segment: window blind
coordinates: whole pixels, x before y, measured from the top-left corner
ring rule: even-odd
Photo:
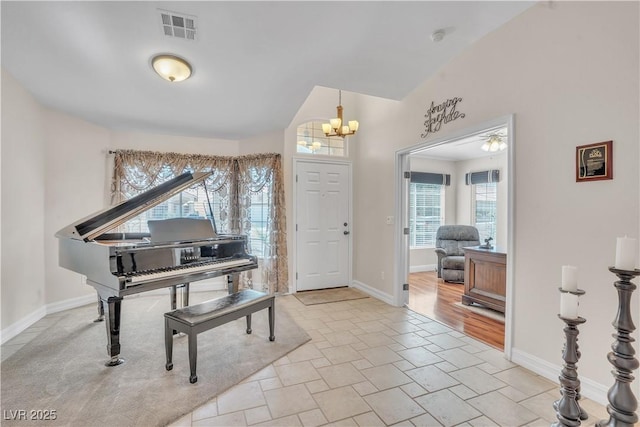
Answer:
[[[442,174],[426,172],[418,172],[412,171],[410,174],[410,182],[413,183],[427,184],[450,185],[450,174]]]
[[[489,170],[487,171],[482,171],[469,173],[465,174],[465,181],[466,185],[483,184],[496,182],[500,181],[500,170]]]
[[[411,247],[433,247],[435,244],[435,236],[438,228],[444,221],[444,186],[440,184],[433,184],[410,183],[409,213],[410,243]]]

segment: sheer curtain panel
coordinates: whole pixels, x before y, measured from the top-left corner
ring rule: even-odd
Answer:
[[[115,205],[185,172],[213,172],[205,182],[208,199],[212,202],[215,222],[218,233],[244,234],[248,237],[248,251],[259,258],[260,288],[270,293],[288,293],[288,282],[284,190],[280,154],[270,153],[234,157],[128,150],[116,150],[114,162],[114,172],[111,187],[111,204]],[[202,212],[208,212],[208,207],[193,208],[190,204],[198,203],[198,195],[194,193],[191,198],[181,199],[176,210],[170,207],[156,208],[149,218],[160,219],[164,217],[197,215]],[[241,274],[241,284],[245,287],[254,287],[252,271]],[[140,227],[139,231],[146,231],[146,221],[140,220],[136,226]]]

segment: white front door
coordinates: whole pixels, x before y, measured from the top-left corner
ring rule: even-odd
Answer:
[[[339,163],[296,161],[296,291],[337,287],[349,285],[351,231],[350,216],[350,164]]]

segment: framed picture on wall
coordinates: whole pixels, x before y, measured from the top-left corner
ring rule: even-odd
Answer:
[[[585,145],[576,147],[576,182],[581,182],[613,179],[612,166],[612,140],[598,143]]]

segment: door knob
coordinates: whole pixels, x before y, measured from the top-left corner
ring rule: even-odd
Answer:
[[[345,230],[344,232],[343,230],[343,234],[346,235],[350,234],[350,232]]]

